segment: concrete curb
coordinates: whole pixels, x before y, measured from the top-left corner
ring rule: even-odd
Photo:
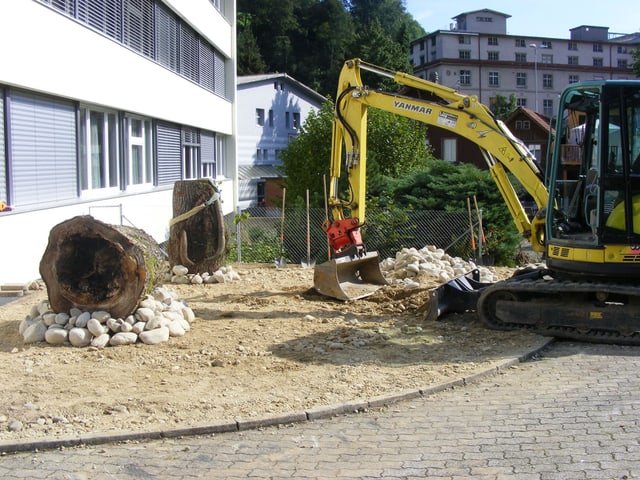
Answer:
[[[0,442],[0,453],[4,454],[31,451],[48,450],[85,445],[95,445],[120,442],[147,440],[236,432],[288,424],[299,423],[348,414],[363,412],[369,409],[383,407],[407,400],[424,397],[453,388],[472,384],[532,358],[551,345],[556,339],[546,337],[530,351],[518,357],[506,360],[483,371],[439,384],[416,389],[410,389],[361,400],[356,400],[334,405],[322,406],[302,411],[250,419],[237,419],[229,421],[222,420],[204,424],[182,427],[166,430],[154,430],[131,432],[103,433],[81,437],[66,437],[19,442]]]

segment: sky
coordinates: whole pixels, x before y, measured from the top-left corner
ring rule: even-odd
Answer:
[[[609,27],[609,33],[629,33],[640,32],[640,16],[638,8],[638,0],[609,0],[605,2],[592,0],[573,1],[553,0],[520,1],[506,0],[491,1],[471,0],[458,0],[452,3],[435,0],[405,0],[406,9],[427,32],[450,29],[449,25],[455,21],[451,19],[458,14],[486,8],[510,15],[507,21],[507,35],[535,36],[568,39],[570,35],[569,29],[583,25]]]

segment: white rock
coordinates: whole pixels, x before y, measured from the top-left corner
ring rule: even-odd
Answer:
[[[133,325],[124,321],[120,323],[120,332],[131,332],[133,329]]]
[[[146,322],[145,330],[150,330],[157,329],[166,325],[170,320],[165,317],[161,315],[158,315],[153,317],[153,318]]]
[[[219,283],[224,283],[226,282],[226,278],[224,273],[219,270],[212,274],[212,276],[218,284]]]
[[[175,275],[171,278],[171,282],[177,284],[189,284],[189,280],[186,276],[176,275]]]
[[[115,333],[117,333],[121,331],[121,327],[123,322],[119,319],[109,318],[106,322],[106,327],[111,331]]]
[[[24,343],[35,343],[45,341],[45,335],[47,330],[47,326],[41,321],[37,321],[29,326],[25,329],[23,335],[23,339]]]
[[[105,333],[106,333],[105,328],[106,328],[99,320],[95,318],[91,318],[87,323],[87,328],[92,335],[95,336],[99,336]]]
[[[37,310],[39,315],[42,315],[50,311],[51,311],[50,305],[49,305],[48,301],[44,300],[37,305]]]
[[[99,348],[103,348],[107,346],[109,344],[111,337],[108,333],[104,333],[100,335],[95,337],[91,340],[91,346],[94,347]]]
[[[56,317],[57,313],[49,312],[42,315],[42,319],[45,324],[45,325],[50,326],[54,324],[55,324]]]
[[[132,327],[132,332],[138,334],[145,330],[144,329],[146,325],[146,322],[136,322]]]
[[[155,313],[152,309],[148,308],[138,308],[135,313],[135,317],[140,321],[148,322],[149,321],[155,317]]]
[[[64,344],[67,340],[69,331],[62,327],[54,325],[46,330],[45,334],[45,341],[49,344],[55,345],[59,345]]]
[[[175,265],[172,269],[172,271],[175,275],[179,276],[183,276],[187,275],[188,272],[188,268],[182,265]]]
[[[24,331],[31,325],[35,322],[34,321],[31,316],[26,316],[20,323],[18,329],[19,334],[22,336],[24,335]]]
[[[193,311],[190,307],[186,306],[184,306],[181,311],[184,318],[187,322],[192,323],[195,319],[195,315]]]
[[[92,315],[88,312],[83,312],[83,313],[79,315],[76,319],[75,323],[75,327],[81,328],[85,328],[88,322]]]
[[[146,330],[140,333],[139,337],[142,342],[146,344],[153,345],[165,342],[169,340],[169,329],[167,326],[151,330]]]
[[[68,323],[70,316],[69,314],[62,312],[56,315],[55,323],[59,325],[65,325]]]
[[[168,325],[169,332],[169,336],[174,337],[179,337],[184,336],[186,332],[179,321],[171,321]]]
[[[153,310],[157,309],[156,308],[156,302],[154,298],[152,297],[147,296],[146,298],[142,300],[139,304],[139,308],[147,308]]]
[[[104,324],[111,316],[110,312],[104,311],[96,311],[91,314],[91,318],[98,320],[99,322]]]
[[[72,307],[69,312],[69,315],[75,317],[77,317],[83,313],[84,312],[80,309],[76,307]]]
[[[203,282],[203,278],[199,274],[195,274],[190,280],[191,284],[202,284]]]
[[[69,332],[68,337],[69,341],[73,346],[78,347],[84,347],[89,345],[91,341],[92,336],[88,329],[77,327],[73,327]]]
[[[136,343],[137,339],[138,339],[138,335],[132,332],[119,332],[112,336],[109,342],[110,345],[115,346],[127,345]]]

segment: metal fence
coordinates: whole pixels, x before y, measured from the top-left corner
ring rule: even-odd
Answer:
[[[392,212],[369,209],[367,215],[367,222],[362,228],[363,240],[369,251],[377,251],[381,258],[394,257],[397,252],[406,247],[419,249],[431,244],[441,248],[451,255],[467,259],[474,257],[471,240],[469,218],[467,214],[462,212],[397,210]],[[248,263],[271,263],[282,256],[289,264],[298,264],[307,259],[307,217],[305,208],[285,208],[284,229],[280,209],[276,208],[251,208],[241,212],[246,214],[242,220],[234,222],[239,215],[229,214],[225,218],[231,234],[231,243],[232,247],[229,260]],[[309,209],[309,231],[310,259],[320,263],[328,260],[329,250],[326,235],[321,226],[325,218],[325,209]]]

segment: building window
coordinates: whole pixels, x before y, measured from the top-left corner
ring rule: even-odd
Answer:
[[[528,120],[516,120],[515,122],[515,126],[516,130],[529,130],[530,128],[530,121]]]
[[[553,55],[549,54],[542,54],[541,57],[541,63],[544,64],[552,64],[553,62]]]
[[[603,47],[602,44],[596,43],[598,44],[593,44],[593,52],[594,52],[598,53],[603,51]]]
[[[84,192],[113,188],[118,187],[119,171],[119,152],[118,117],[115,112],[109,112],[87,107],[81,107],[79,114],[79,123],[78,127],[79,145],[80,189]]]
[[[523,48],[527,46],[526,45],[525,39],[518,38],[516,39],[515,40],[515,47]]]
[[[465,86],[470,86],[471,84],[471,71],[469,70],[460,70],[459,75],[459,84]]]
[[[226,91],[226,71],[228,66],[224,56],[194,30],[179,18],[159,0],[38,0],[43,4],[85,24],[102,34],[183,76],[199,84],[204,88],[224,97],[231,93]]]
[[[516,75],[516,87],[519,88],[526,88],[527,86],[527,73],[525,72],[517,72]]]
[[[453,163],[457,161],[457,140],[454,138],[444,138],[442,141],[442,160],[444,160]]]
[[[489,72],[488,77],[489,86],[494,87],[499,87],[500,85],[500,81],[499,72]]]
[[[274,112],[271,108],[268,113],[268,119],[269,127],[273,128],[274,126]]]
[[[553,87],[553,75],[551,74],[543,74],[543,88],[550,89],[554,88]]]
[[[515,61],[518,63],[526,63],[527,61],[527,57],[526,53],[515,53]]]
[[[499,61],[499,52],[497,51],[489,51],[488,54],[488,60],[491,61]]]
[[[543,114],[549,117],[552,117],[554,113],[553,100],[551,99],[543,99]]]
[[[467,60],[471,58],[471,54],[470,50],[459,50],[459,59],[462,59]]]
[[[617,64],[618,68],[628,69],[628,60],[626,59],[618,59]]]
[[[627,54],[628,52],[627,47],[625,46],[618,46],[617,49],[617,53],[620,54]]]
[[[299,129],[301,125],[300,124],[300,118],[301,120],[300,113],[298,112],[293,112],[293,129]]]
[[[579,57],[577,56],[569,56],[568,59],[568,65],[578,65],[579,63]]]
[[[527,105],[527,99],[525,98],[518,98],[517,97],[516,102],[517,107],[526,107]]]
[[[570,74],[572,75],[569,75],[569,80],[568,80],[570,84],[579,82],[579,76],[574,74]]]
[[[256,108],[256,124],[259,126],[264,126],[265,118],[265,113],[264,109],[260,108]]]
[[[551,49],[552,47],[552,42],[547,40],[543,40],[541,43],[541,48]]]
[[[593,66],[600,67],[604,66],[603,65],[603,58],[599,57],[594,57],[593,60]]]
[[[129,116],[125,118],[126,152],[126,159],[127,185],[131,186],[146,185],[151,186],[153,181],[152,144],[153,146],[151,120]]]
[[[497,46],[498,44],[498,38],[496,37],[488,37],[487,39],[489,47],[490,46]]]
[[[469,36],[461,35],[458,38],[459,44],[463,44],[467,45],[471,43],[470,38]]]
[[[200,135],[196,128],[183,127],[182,132],[182,176],[183,180],[199,179],[201,162],[200,153]]]
[[[575,42],[569,42],[568,45],[568,50],[573,51],[578,51],[578,44]]]

